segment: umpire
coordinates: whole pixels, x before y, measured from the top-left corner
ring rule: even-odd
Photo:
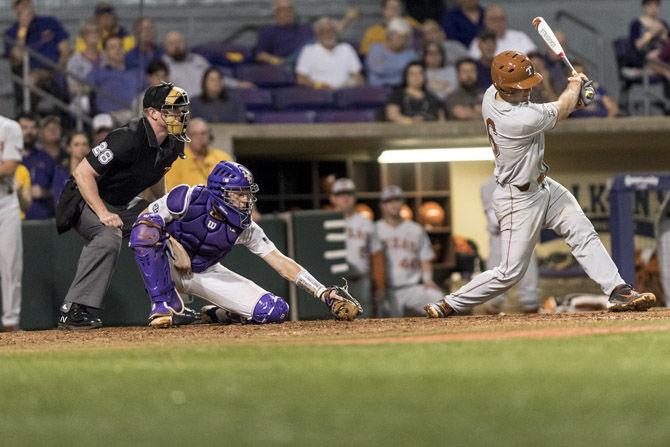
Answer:
[[[98,314],[115,269],[121,246],[122,237],[127,235],[135,219],[148,204],[166,193],[164,176],[178,156],[184,158],[184,143],[188,141],[186,130],[190,114],[188,95],[184,90],[169,83],[162,83],[148,88],[143,98],[143,117],[132,120],[128,124],[113,131],[97,146],[93,148],[76,169],[60,197],[56,213],[56,218],[59,234],[73,227],[87,241],[79,258],[76,273],[61,307],[58,325],[60,329],[93,329],[103,326]]]

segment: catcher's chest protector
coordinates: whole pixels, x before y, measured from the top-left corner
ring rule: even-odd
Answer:
[[[231,226],[224,222],[214,218],[210,215],[208,203],[210,195],[206,188],[199,186],[193,189],[190,202],[186,211],[180,219],[170,222],[167,226],[168,233],[181,243],[191,258],[192,272],[200,273],[223,259],[233,247],[242,230]]]

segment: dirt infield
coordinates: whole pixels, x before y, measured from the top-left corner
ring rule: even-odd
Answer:
[[[449,342],[475,340],[498,340],[516,338],[551,338],[616,333],[670,330],[670,309],[655,308],[647,312],[618,314],[603,312],[549,315],[507,315],[459,317],[440,320],[432,320],[424,318],[380,319],[359,320],[354,322],[320,321],[291,322],[278,325],[192,325],[163,330],[155,330],[145,327],[103,328],[95,331],[69,332],[55,330],[0,333],[0,352],[23,351],[47,351],[69,349],[98,349],[139,347],[156,344],[174,345],[212,344],[225,345],[246,344],[337,344],[348,345],[394,343]]]

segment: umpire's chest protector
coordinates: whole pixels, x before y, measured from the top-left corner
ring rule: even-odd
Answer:
[[[191,257],[191,263],[192,271],[196,273],[202,272],[211,266],[219,262],[229,253],[242,230],[236,228],[229,225],[224,221],[214,218],[210,212],[212,206],[209,206],[210,194],[204,187],[199,186],[193,189],[190,202],[185,213],[178,219],[174,220],[167,225],[168,233],[180,242]]]

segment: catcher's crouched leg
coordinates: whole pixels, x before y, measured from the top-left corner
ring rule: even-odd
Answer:
[[[259,324],[270,323],[281,323],[287,320],[289,315],[289,305],[284,299],[271,293],[267,293],[258,300],[252,314],[252,322]]]
[[[287,320],[289,315],[289,305],[283,298],[275,296],[271,293],[266,293],[257,302],[250,318],[248,319],[238,314],[214,305],[207,305],[202,308],[201,313],[201,320],[203,323],[232,324],[246,324],[250,323],[255,324],[281,323]]]
[[[182,314],[184,307],[183,301],[177,292],[171,275],[167,251],[167,240],[163,225],[163,219],[157,214],[143,214],[137,220],[131,232],[129,245],[135,251],[135,259],[140,271],[152,304],[149,316],[149,324],[153,327],[168,327],[172,325],[172,314]]]

